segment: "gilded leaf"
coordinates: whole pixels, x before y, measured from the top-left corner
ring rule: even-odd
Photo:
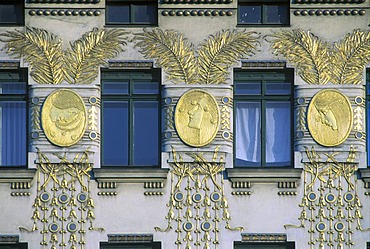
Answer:
[[[332,60],[331,77],[332,83],[337,84],[361,84],[363,80],[363,70],[365,66],[369,63],[370,59],[370,32],[366,31],[354,30],[351,34],[347,34],[345,38],[341,42],[335,43],[332,53],[331,51]]]
[[[62,42],[57,36],[42,29],[32,28],[27,27],[24,31],[7,31],[6,33],[0,34],[0,41],[5,42],[5,49],[10,56],[23,57],[26,62],[30,64],[31,74],[32,78],[37,82],[41,84],[58,84],[62,82],[64,77],[63,66],[63,55],[61,47]]]
[[[259,36],[258,36],[253,32],[239,32],[235,30],[228,30],[219,32],[205,40],[200,46],[198,59],[200,84],[217,84],[226,83],[229,68],[237,61],[246,55],[249,56],[253,55],[257,45]]]
[[[329,55],[329,51],[327,43],[322,41],[317,37],[312,34],[312,33],[300,30],[294,30],[290,31],[284,31],[272,35],[271,45],[274,50],[274,54],[283,56],[297,68],[299,74],[303,80],[309,84],[323,85],[329,82],[331,66]]]
[[[99,30],[95,28],[93,30],[85,34],[79,39],[71,43],[71,49],[68,49],[65,53],[65,74],[67,82],[74,84],[89,84],[97,77],[99,70],[99,66],[107,66],[107,59],[115,57],[119,53],[123,51],[123,45],[127,45],[124,39],[127,33],[121,30],[114,29],[106,30],[105,29]]]
[[[144,30],[144,32],[136,35],[135,39],[138,43],[134,46],[140,48],[140,52],[147,58],[156,59],[157,64],[165,70],[168,75],[166,79],[178,83],[183,82],[187,84],[192,84],[196,83],[197,67],[193,46],[181,33],[171,30],[152,29],[154,30]]]

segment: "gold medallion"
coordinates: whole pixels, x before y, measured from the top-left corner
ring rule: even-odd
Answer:
[[[85,129],[87,120],[86,115],[86,109],[83,100],[78,94],[73,91],[64,89],[52,92],[46,99],[43,106],[41,118],[42,126],[45,134],[48,140],[55,145],[64,147],[76,144],[83,136]]]
[[[353,119],[353,115],[351,105],[349,99],[343,94],[337,90],[331,89],[325,89],[327,90],[322,90],[315,94],[309,105],[307,118],[308,128],[314,140],[319,144],[325,146],[337,146],[344,142],[348,137],[352,127]]]
[[[182,95],[177,104],[175,112],[175,126],[178,134],[182,141],[190,146],[201,147],[210,143],[216,137],[220,122],[220,117],[218,105],[214,97],[205,91],[195,89],[187,92]]]

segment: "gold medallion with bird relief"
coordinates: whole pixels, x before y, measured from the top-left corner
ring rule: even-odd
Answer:
[[[319,144],[325,146],[336,146],[342,144],[348,137],[352,127],[353,119],[353,115],[351,105],[349,99],[343,94],[340,91],[332,89],[325,89],[327,90],[322,90],[315,94],[309,105],[307,118],[308,128],[314,140]]]
[[[220,120],[219,108],[215,99],[211,94],[203,90],[194,89],[186,92],[181,96],[177,104],[175,112],[175,126],[178,134],[182,141],[188,145],[195,147],[201,147],[210,143],[215,137],[219,128]]]
[[[86,112],[86,108],[82,99],[78,94],[70,90],[64,89],[52,92],[45,100],[42,111],[41,119],[44,132],[49,141],[54,144],[62,147],[74,145],[81,139],[84,133],[87,121]]]

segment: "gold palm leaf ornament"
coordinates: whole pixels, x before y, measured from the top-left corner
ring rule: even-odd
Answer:
[[[196,83],[196,79],[197,65],[193,45],[181,34],[173,30],[168,30],[154,29],[152,30],[144,30],[144,33],[137,34],[134,39],[138,43],[134,46],[140,48],[140,52],[147,58],[156,59],[157,64],[161,67],[163,67],[168,75],[167,78],[175,83],[185,82],[187,84],[192,84]]]
[[[65,54],[66,82],[73,84],[88,84],[95,80],[100,66],[106,66],[107,64],[106,58],[112,58],[118,55],[119,53],[124,51],[122,46],[126,45],[124,37],[127,33],[121,30],[114,29],[112,30],[99,30],[95,27],[93,30],[85,34],[79,39],[70,44],[71,48],[66,50]]]
[[[212,35],[201,44],[198,52],[199,78],[199,84],[219,84],[226,83],[227,76],[229,73],[229,68],[236,62],[245,55],[248,56],[253,56],[256,45],[259,44],[257,32],[239,32],[235,30],[227,30],[219,32],[214,35]]]
[[[331,71],[331,79],[334,84],[361,84],[363,80],[363,70],[364,68],[370,60],[370,32],[366,31],[355,30],[351,34],[347,34],[344,39],[340,42],[334,44],[333,50],[331,53],[332,64]]]
[[[86,33],[79,39],[71,43],[71,49],[62,50],[62,40],[55,35],[45,30],[41,29],[26,27],[25,31],[8,31],[0,35],[0,41],[5,42],[5,49],[9,55],[23,58],[30,65],[32,78],[39,84],[59,84],[64,80],[72,84],[89,84],[94,81],[98,74],[99,70],[99,66],[103,66],[107,65],[107,59],[115,57],[119,53],[123,51],[123,46],[126,46],[125,38],[126,32],[117,29],[111,30],[99,30],[95,28],[91,31]]]
[[[244,56],[249,56],[254,54],[253,52],[257,47],[259,35],[254,32],[241,32],[234,30],[228,30],[219,32],[205,40],[200,46],[197,57],[193,44],[188,41],[184,36],[176,31],[168,30],[155,29],[150,31],[146,30],[142,33],[136,35],[134,40],[137,42],[135,47],[139,47],[141,53],[147,58],[155,59],[157,64],[164,69],[168,75],[167,80],[177,83],[194,84],[220,84],[225,83],[231,66]]]
[[[56,35],[52,34],[45,30],[41,29],[27,27],[24,31],[8,31],[5,33],[1,34],[0,41],[5,42],[5,45],[4,49],[11,55],[17,57],[23,57],[25,61],[30,64],[31,73],[30,73],[33,79],[40,84],[60,84],[64,78],[64,72],[63,68],[64,64],[63,53],[61,48],[62,42]]]
[[[282,55],[297,68],[298,73],[304,81],[308,83],[308,84],[323,85],[329,82],[330,78],[330,62],[328,44],[322,41],[317,37],[308,31],[303,31],[298,29],[298,30],[278,32],[271,36],[273,39],[268,42],[272,43],[273,53],[277,55]]]

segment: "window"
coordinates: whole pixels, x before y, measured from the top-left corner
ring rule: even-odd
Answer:
[[[137,243],[131,244],[133,243],[121,244],[110,244],[110,245],[107,243],[101,244],[101,249],[160,249],[161,247],[160,243],[158,242],[155,242],[151,243]]]
[[[367,111],[366,115],[367,119],[367,134],[370,134],[370,113],[370,69],[367,69],[366,72],[366,99]],[[367,138],[367,165],[370,166],[370,142]]]
[[[130,71],[102,71],[102,108],[103,112],[102,133],[102,166],[159,166],[160,143],[159,139],[160,127],[160,108],[159,104],[160,96],[160,70],[134,70]]]
[[[149,0],[133,0],[129,1],[115,0],[107,0],[106,5],[106,24],[113,25],[117,24],[122,25],[157,25],[157,1]]]
[[[254,1],[256,2],[245,0],[239,0],[238,5],[238,24],[243,25],[289,25],[289,18],[290,14],[289,7],[289,1]]]
[[[24,23],[24,0],[2,0],[0,4],[0,25],[23,25]]]
[[[27,74],[25,70],[0,70],[0,118],[1,130],[0,139],[1,153],[0,158],[1,166],[26,166],[27,150],[26,146],[27,142],[27,106],[26,102],[27,94]]]
[[[269,166],[291,166],[292,158],[292,112],[291,108],[292,100],[292,94],[293,76],[290,70],[261,71],[236,70],[234,74],[234,116],[235,120],[234,129],[235,139],[234,143],[235,166],[248,166],[252,167]]]
[[[295,248],[294,243],[289,242],[287,243],[257,243],[249,244],[241,243],[235,244],[235,249],[293,249]]]
[[[0,249],[27,249],[27,244],[23,243],[11,244],[1,244],[0,242]]]

